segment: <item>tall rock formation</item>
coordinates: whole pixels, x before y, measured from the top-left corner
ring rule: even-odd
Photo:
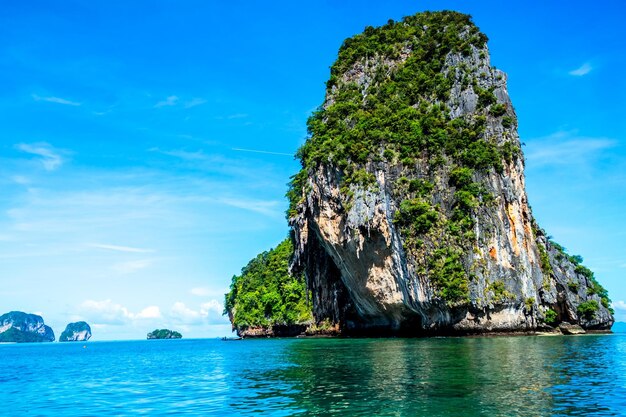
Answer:
[[[426,12],[377,28],[367,27],[363,33],[345,41],[331,70],[324,103],[308,121],[309,138],[298,153],[303,167],[291,183],[289,220],[295,244],[293,272],[305,271],[316,321],[338,325],[344,334],[420,334],[531,331],[565,322],[576,323],[587,329],[609,329],[613,322],[608,295],[578,257],[569,255],[540,229],[533,218],[525,192],[524,163],[517,128],[517,119],[506,88],[507,74],[491,66],[486,38],[466,15],[453,12]]]
[[[49,326],[45,325],[42,317],[38,315],[25,313],[18,311],[13,311],[0,316],[0,342],[15,342],[19,343],[26,342],[51,342],[55,340],[55,336],[53,331]]]
[[[80,322],[69,323],[66,328],[62,333],[59,338],[59,342],[87,341],[91,338],[92,334],[89,324],[83,321],[78,321]]]

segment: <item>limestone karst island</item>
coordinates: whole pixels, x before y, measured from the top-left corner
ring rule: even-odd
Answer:
[[[91,327],[87,323],[83,321],[78,321],[80,322],[69,323],[59,338],[60,342],[87,341],[92,337]]]
[[[325,100],[308,121],[309,137],[297,154],[303,168],[293,176],[288,193],[290,238],[278,247],[255,258],[233,280],[224,305],[234,328],[243,337],[312,334],[365,335],[423,335],[513,332],[608,330],[614,322],[608,294],[578,256],[570,255],[537,224],[529,206],[524,183],[524,159],[517,130],[517,118],[507,91],[507,74],[491,66],[487,40],[467,15],[454,12],[425,12],[377,28],[367,27],[364,32],[344,41],[327,82]]]
[[[45,324],[43,319],[40,315],[27,313],[19,311],[11,311],[0,316],[0,343],[20,343],[43,342],[52,342],[56,339],[53,329]],[[90,324],[80,320],[79,322],[69,323],[59,338],[59,342],[88,341],[92,336]]]
[[[53,342],[55,339],[54,331],[49,326],[45,325],[43,318],[39,315],[26,313],[19,311],[11,311],[0,316],[0,342],[20,343],[29,342]]]

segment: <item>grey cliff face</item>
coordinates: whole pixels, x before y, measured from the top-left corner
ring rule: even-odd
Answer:
[[[91,338],[92,334],[90,326],[84,321],[79,321],[81,322],[69,323],[59,338],[60,342],[87,341]]]
[[[0,316],[0,341],[5,342],[51,342],[55,340],[55,336],[53,331],[49,326],[45,325],[42,316],[17,311],[13,311]]]
[[[419,257],[446,246],[446,233],[422,237],[422,252],[407,250],[407,237],[394,221],[407,192],[398,186],[401,177],[426,178],[434,185],[431,200],[443,218],[452,218],[455,208],[454,189],[451,185],[452,163],[444,163],[434,170],[428,168],[428,160],[418,158],[410,169],[400,162],[374,158],[368,159],[364,169],[375,177],[374,187],[350,183],[351,198],[348,204],[342,184],[342,169],[330,161],[309,171],[297,213],[290,218],[296,248],[292,268],[305,271],[316,320],[338,323],[344,333],[360,333],[385,332],[403,334],[465,333],[534,331],[564,322],[578,324],[585,329],[609,329],[614,321],[606,300],[597,292],[595,280],[546,237],[533,218],[525,190],[524,161],[522,155],[503,162],[503,170],[474,171],[472,179],[494,198],[488,203],[483,202],[472,210],[473,228],[471,240],[461,255],[461,264],[469,279],[467,301],[453,303],[445,302],[434,284],[423,271],[427,261]],[[488,49],[472,47],[471,54],[448,53],[442,72],[452,74],[453,82],[445,106],[451,119],[473,116],[478,112],[478,89],[489,90],[506,109],[505,116],[517,120],[507,90],[505,73],[490,66]],[[399,67],[412,53],[407,46],[396,61],[359,60],[340,77],[340,82],[356,84],[365,92],[380,65],[390,68]],[[502,123],[502,118],[486,114],[484,137],[499,146],[508,142],[520,147],[516,124]],[[336,87],[327,91],[325,108],[336,102]],[[580,307],[582,303],[593,304],[597,310],[583,314]],[[469,71],[475,85],[463,81]]]

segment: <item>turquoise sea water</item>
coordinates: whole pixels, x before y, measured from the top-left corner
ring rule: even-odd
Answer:
[[[595,416],[626,415],[626,334],[597,336],[400,339],[286,339],[231,341],[209,340],[176,340],[0,345],[0,414],[10,416],[209,415],[260,415],[465,416]]]

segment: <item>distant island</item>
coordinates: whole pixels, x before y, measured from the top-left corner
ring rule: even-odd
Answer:
[[[147,339],[178,339],[182,338],[182,337],[181,333],[167,329],[155,329],[155,330],[147,334]]]
[[[18,311],[11,311],[0,316],[0,342],[5,343],[54,342],[55,338],[54,332],[49,326],[45,325],[42,317],[35,314],[30,314]]]
[[[59,342],[85,341],[89,340],[92,335],[90,326],[84,321],[78,321],[80,322],[69,323],[66,328],[62,333],[59,338]]]

